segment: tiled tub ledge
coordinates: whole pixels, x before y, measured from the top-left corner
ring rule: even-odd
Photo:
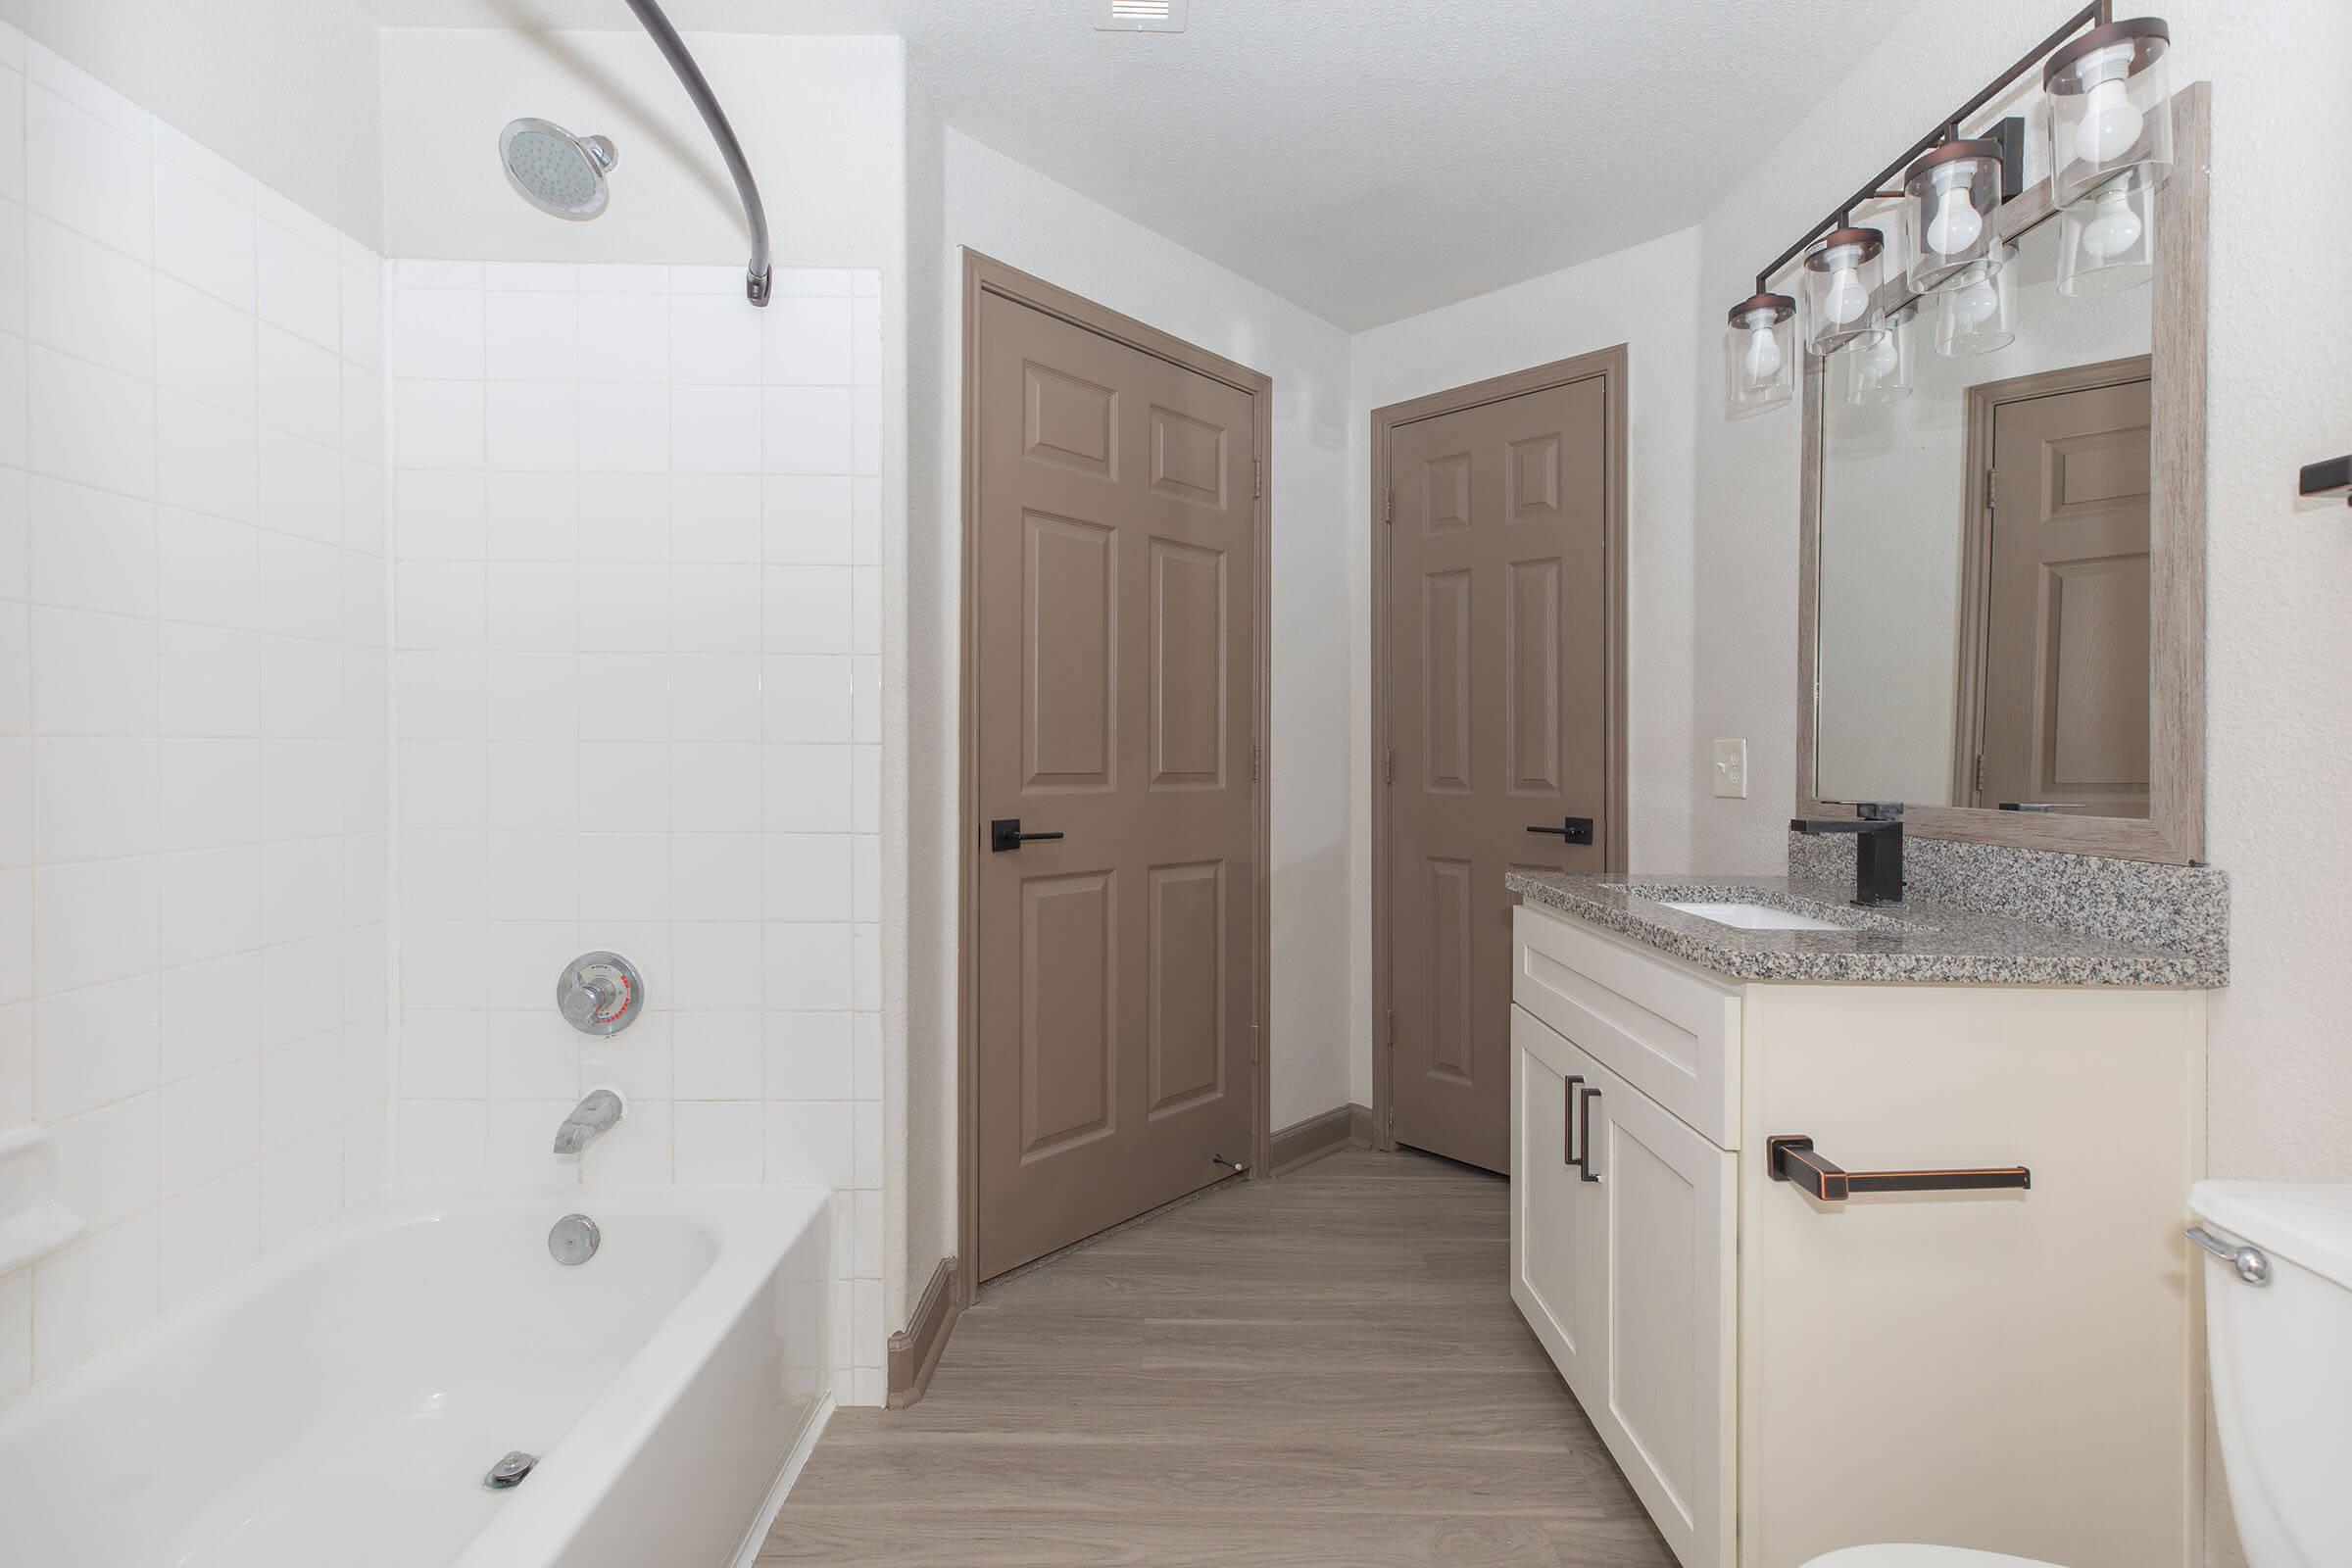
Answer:
[[[1591,875],[1513,871],[1505,885],[1529,903],[1565,913],[1733,979],[1765,981],[2213,988],[2228,983],[2227,950],[2195,951],[2132,942],[1953,905],[1914,901],[1877,910],[1861,910],[1847,903],[1851,884],[1803,878]],[[1836,923],[1838,930],[1750,930],[1669,908],[1666,901],[1756,903]]]

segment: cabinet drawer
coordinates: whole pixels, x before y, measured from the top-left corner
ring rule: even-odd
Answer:
[[[1513,1001],[1723,1149],[1740,1148],[1740,995],[1569,919],[1522,904],[1514,913]]]

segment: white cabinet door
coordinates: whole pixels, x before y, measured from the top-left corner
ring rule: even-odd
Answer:
[[[1736,1544],[1736,1159],[1597,1062],[1589,1064],[1592,1132],[1587,1155],[1605,1208],[1605,1388],[1597,1396],[1577,1390],[1591,1417],[1684,1568],[1729,1568]]]
[[[1606,1253],[1600,1192],[1568,1157],[1582,1151],[1582,1132],[1570,1123],[1582,1089],[1595,1069],[1586,1054],[1516,1004],[1511,1009],[1511,1295],[1579,1399],[1592,1404],[1603,1391],[1601,1315]]]

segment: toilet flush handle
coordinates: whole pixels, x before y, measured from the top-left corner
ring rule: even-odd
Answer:
[[[2269,1284],[2272,1274],[2270,1260],[2259,1249],[2221,1237],[2201,1226],[2189,1226],[2184,1232],[2185,1237],[2200,1248],[2230,1265],[2242,1282],[2259,1287]]]

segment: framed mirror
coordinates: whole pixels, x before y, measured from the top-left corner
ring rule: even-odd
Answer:
[[[1805,359],[1803,381],[1797,815],[1848,815],[1842,801],[1903,801],[1910,830],[1923,836],[2182,863],[2203,858],[2203,600],[2205,444],[2206,84],[2194,83],[2173,97],[2175,169],[2150,202],[2144,241],[2135,216],[2095,208],[2067,220],[2040,180],[1997,210],[1995,251],[2006,259],[1992,278],[1916,296],[1896,277],[1874,302],[1894,328]],[[2138,274],[2087,275],[2086,251],[2141,258]]]

